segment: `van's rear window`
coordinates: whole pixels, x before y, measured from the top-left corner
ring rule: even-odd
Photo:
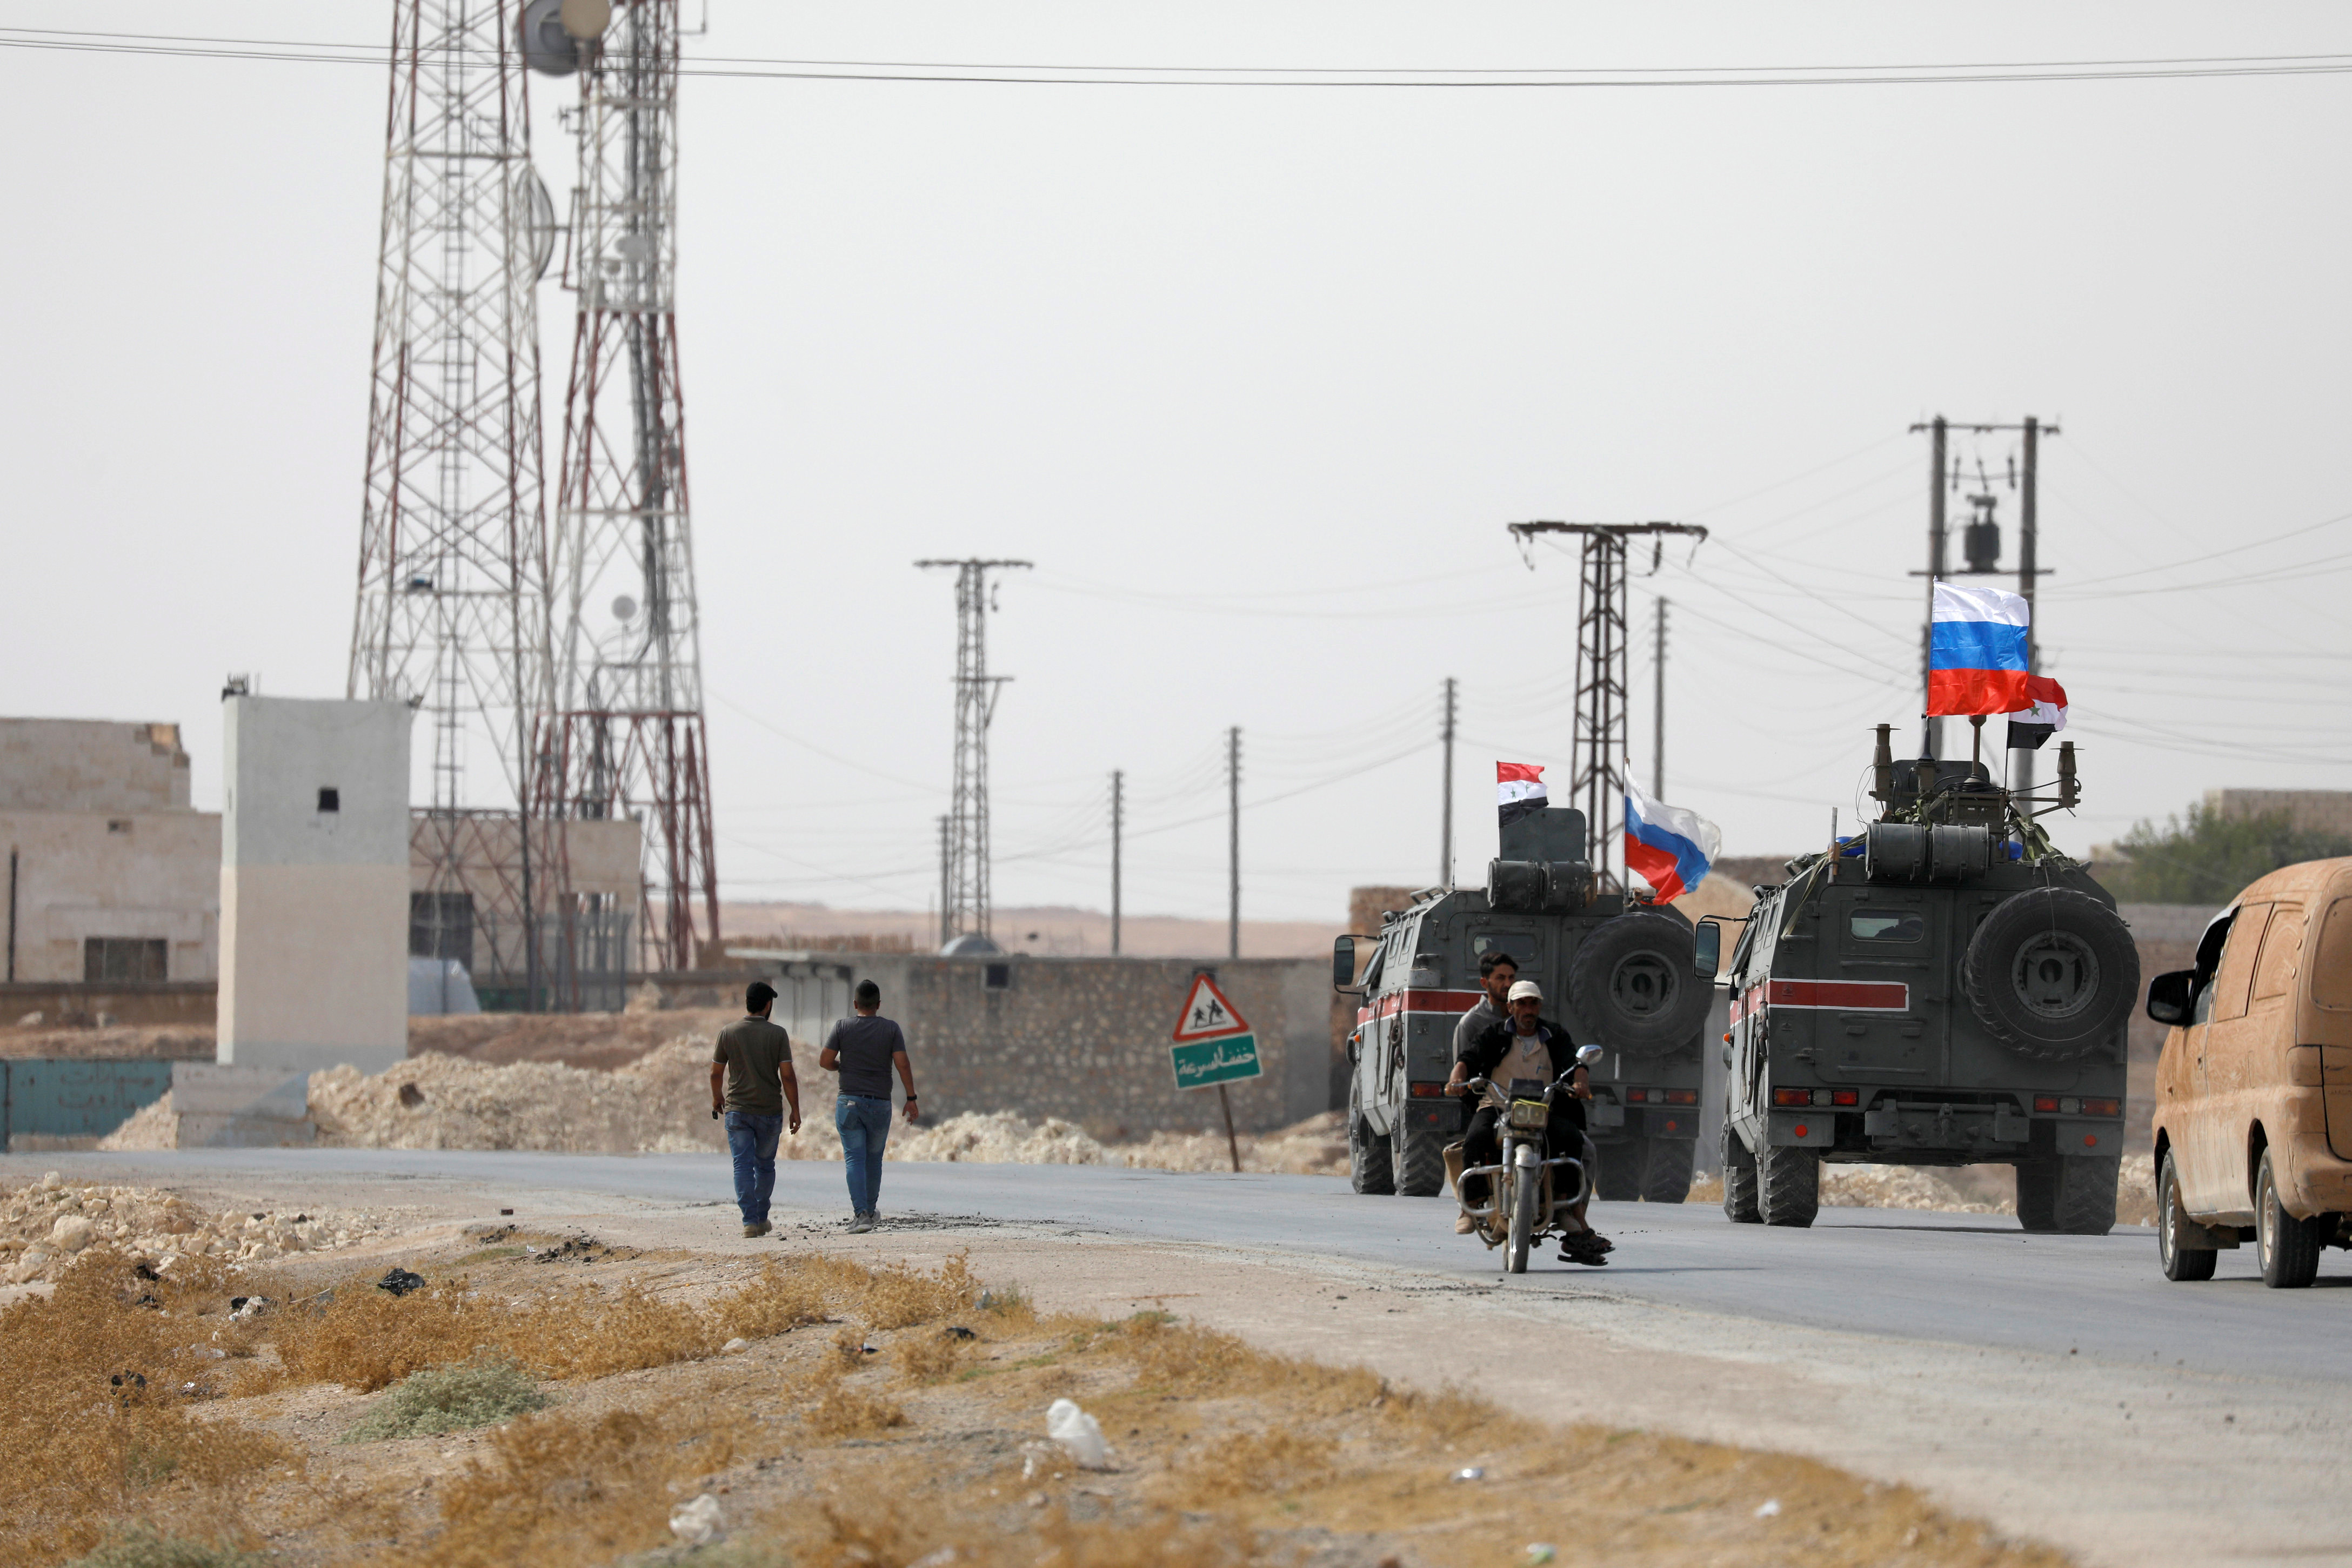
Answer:
[[[2316,949],[2312,984],[2314,1000],[2325,1007],[2352,1009],[2352,898],[2340,898],[2330,904]]]

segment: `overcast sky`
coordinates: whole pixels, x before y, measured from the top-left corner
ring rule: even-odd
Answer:
[[[2044,417],[2042,643],[2073,698],[2086,804],[2056,835],[2076,852],[2220,787],[2341,788],[2352,781],[2352,634],[2339,608],[2352,558],[2344,168],[2352,76],[2009,83],[1576,89],[941,84],[690,78],[683,86],[679,315],[723,890],[731,895],[923,907],[950,769],[952,581],[910,566],[929,555],[1026,556],[990,629],[1005,690],[993,735],[999,903],[1107,903],[1107,774],[1130,779],[1129,909],[1223,914],[1222,733],[1244,730],[1245,915],[1339,919],[1349,885],[1436,878],[1439,683],[1462,681],[1458,866],[1472,880],[1493,852],[1492,762],[1567,763],[1576,563],[1552,550],[1524,565],[1503,525],[1525,517],[1689,519],[1715,532],[1636,583],[1635,763],[1648,777],[1651,604],[1670,598],[1666,797],[1716,820],[1734,854],[1809,847],[1852,811],[1874,721],[1915,727],[1927,461],[1916,420]],[[218,805],[221,675],[256,670],[271,694],[342,695],[352,621],[382,175],[383,68],[0,49],[0,138],[10,148],[1,428],[9,549],[0,712],[182,722],[205,805]],[[1435,5],[710,4],[698,56],[905,61],[1381,68],[1864,65],[2309,54],[2352,48],[2341,7]],[[389,37],[384,0],[0,0],[0,25],[368,43]],[[554,115],[572,84],[533,80],[537,162],[561,203],[574,161]],[[1955,444],[1996,481],[2013,559],[2008,436]],[[572,296],[541,296],[551,391],[570,356]]]

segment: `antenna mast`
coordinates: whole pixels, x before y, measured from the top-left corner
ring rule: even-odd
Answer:
[[[1001,686],[1013,677],[990,675],[987,668],[985,630],[991,605],[990,570],[1031,569],[1032,561],[1010,559],[932,559],[916,561],[919,570],[955,570],[958,634],[953,781],[943,864],[941,930],[942,946],[965,934],[990,936],[992,918],[988,786],[987,735]]]
[[[455,0],[404,0],[394,6],[378,287],[359,571],[347,695],[411,702],[430,716],[429,789],[412,822],[413,852],[429,868],[425,887],[412,898],[412,952],[461,962],[482,988],[520,988],[525,1007],[537,1007],[533,845],[522,829],[530,719],[547,705],[549,580],[544,531],[536,282],[548,266],[555,235],[551,202],[530,162],[527,88],[509,7]]]
[[[1685,535],[1703,541],[1708,533],[1703,526],[1670,522],[1601,523],[1532,521],[1507,525],[1533,570],[1533,540],[1538,534],[1561,533],[1581,536],[1582,549],[1570,787],[1566,802],[1584,810],[1590,837],[1589,860],[1600,890],[1622,893],[1622,810],[1628,762],[1628,540],[1645,536],[1654,538],[1654,571],[1666,535]]]
[[[555,530],[554,580],[562,588],[555,707],[539,739],[540,803],[551,815],[582,819],[633,818],[643,830],[639,954],[646,968],[692,968],[718,948],[719,919],[675,312],[678,0],[625,0],[578,43],[582,96],[572,114],[580,155],[568,284],[577,291],[577,310]],[[603,0],[567,0],[562,18],[604,12]]]

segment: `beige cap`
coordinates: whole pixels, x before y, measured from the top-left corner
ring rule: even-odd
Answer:
[[[1532,999],[1539,1002],[1544,998],[1538,984],[1530,980],[1518,980],[1512,985],[1507,996],[1507,1005],[1524,999]]]

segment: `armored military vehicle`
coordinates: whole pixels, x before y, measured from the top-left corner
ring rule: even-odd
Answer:
[[[1351,1073],[1348,1124],[1354,1190],[1366,1194],[1437,1195],[1444,1184],[1442,1149],[1467,1128],[1465,1103],[1444,1093],[1458,1019],[1480,1000],[1479,958],[1498,949],[1517,959],[1519,976],[1543,987],[1546,1014],[1566,1024],[1577,1043],[1600,1043],[1606,1053],[1592,1068],[1588,1124],[1601,1158],[1599,1197],[1681,1203],[1691,1185],[1710,992],[1693,970],[1693,928],[1680,914],[1595,891],[1581,811],[1548,807],[1506,824],[1484,888],[1427,889],[1384,919],[1381,933],[1340,936],[1334,950],[1334,986],[1361,998],[1348,1050]]]
[[[1726,967],[1732,1023],[1721,1047],[1728,1073],[1722,1146],[1726,1214],[1736,1222],[1806,1227],[1815,1218],[1824,1161],[1937,1166],[2004,1163],[2016,1166],[2019,1218],[2028,1231],[2104,1234],[2114,1225],[2126,1077],[2126,1030],[2139,987],[2137,950],[2111,897],[2074,862],[2058,852],[2029,810],[1971,761],[1894,762],[1888,726],[1878,726],[1872,794],[1883,813],[1856,835],[1788,863],[1789,882],[1761,888]],[[1711,977],[1719,967],[1723,926],[1709,919],[1696,933],[1696,972]],[[2080,795],[2071,743],[2060,748],[2057,805],[2071,808]]]

